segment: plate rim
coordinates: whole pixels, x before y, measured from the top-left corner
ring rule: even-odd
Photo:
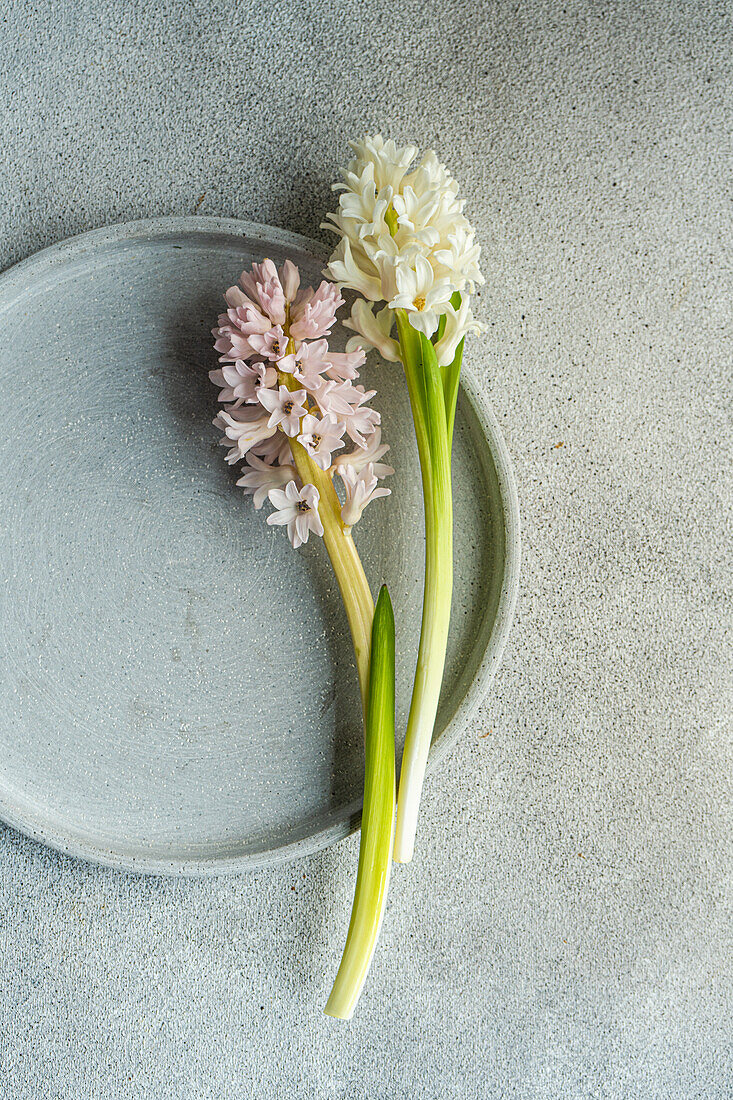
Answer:
[[[448,756],[487,696],[502,657],[513,618],[518,593],[521,552],[519,500],[509,451],[490,403],[471,365],[463,364],[460,385],[477,418],[495,466],[504,522],[504,568],[495,621],[476,673],[451,720],[430,749],[428,764],[429,772]],[[16,811],[0,792],[0,819],[26,836],[66,855],[120,870],[141,873],[178,876],[202,876],[258,870],[317,853],[358,830],[360,824],[360,811],[308,835],[258,853],[181,859],[127,855],[57,829],[42,816]],[[93,247],[123,241],[160,239],[172,234],[221,233],[228,236],[261,239],[264,245],[273,242],[285,247],[299,247],[326,261],[329,253],[323,243],[296,232],[236,218],[199,215],[169,215],[123,222],[89,230],[41,249],[0,272],[0,313],[12,307],[15,300],[5,298],[15,282],[23,292],[28,272],[51,267]]]

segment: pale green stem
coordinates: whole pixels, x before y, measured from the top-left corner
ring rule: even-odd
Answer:
[[[394,857],[397,862],[408,863],[413,855],[419,805],[439,700],[445,662],[452,596],[453,572],[452,549],[452,495],[450,455],[442,381],[437,363],[427,360],[426,340],[421,347],[403,314],[397,313],[397,322],[405,372],[412,409],[422,473],[425,516],[425,572],[423,613],[417,664],[402,760],[395,831]]]
[[[366,723],[364,796],[359,857],[354,899],[344,952],[325,1010],[326,1015],[350,1020],[363,987],[373,956],[385,908],[390,875],[394,812],[395,780],[395,637],[393,612],[387,588],[383,585],[378,597],[373,624],[369,692]]]

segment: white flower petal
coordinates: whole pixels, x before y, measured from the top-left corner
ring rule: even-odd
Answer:
[[[399,361],[399,344],[389,336],[394,318],[393,312],[389,307],[385,307],[375,315],[372,307],[362,299],[356,299],[349,318],[343,321],[344,326],[359,334],[361,340],[350,338],[348,345],[349,349],[357,346],[376,349],[383,358],[391,362]]]

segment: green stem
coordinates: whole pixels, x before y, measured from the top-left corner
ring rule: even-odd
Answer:
[[[375,948],[385,908],[390,873],[395,791],[395,633],[392,606],[386,586],[382,586],[377,600],[372,631],[368,706],[366,721],[364,798],[358,866],[353,907],[343,955],[325,1010],[326,1015],[350,1020],[364,984]]]
[[[450,454],[443,380],[432,345],[426,337],[419,335],[419,356],[416,352],[415,335],[404,314],[398,310],[397,322],[404,367],[412,409],[422,474],[425,512],[425,575],[422,623],[417,664],[402,761],[396,821],[394,857],[397,862],[409,862],[413,854],[419,804],[438,705],[445,661],[452,595],[453,566],[452,557],[452,491]]]

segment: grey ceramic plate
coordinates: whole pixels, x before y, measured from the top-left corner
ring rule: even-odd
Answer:
[[[0,620],[0,814],[8,823],[64,851],[119,867],[156,872],[199,873],[252,868],[314,851],[344,836],[358,825],[363,768],[358,696],[347,625],[320,539],[294,553],[281,529],[270,528],[236,487],[211,424],[217,394],[206,373],[215,363],[210,334],[224,291],[254,259],[293,257],[308,281],[320,278],[322,246],[280,230],[229,220],[190,217],[153,220],[91,232],[33,256],[0,277],[0,395],[5,416],[0,451],[0,563],[3,581]],[[455,614],[432,763],[454,744],[489,685],[509,627],[518,577],[518,507],[508,459],[496,422],[467,367],[457,422],[455,456],[456,544]],[[365,373],[376,387],[395,474],[392,497],[374,504],[355,533],[373,587],[388,581],[398,622],[399,727],[403,728],[418,635],[422,577],[421,495],[410,417],[399,367],[374,364]]]

